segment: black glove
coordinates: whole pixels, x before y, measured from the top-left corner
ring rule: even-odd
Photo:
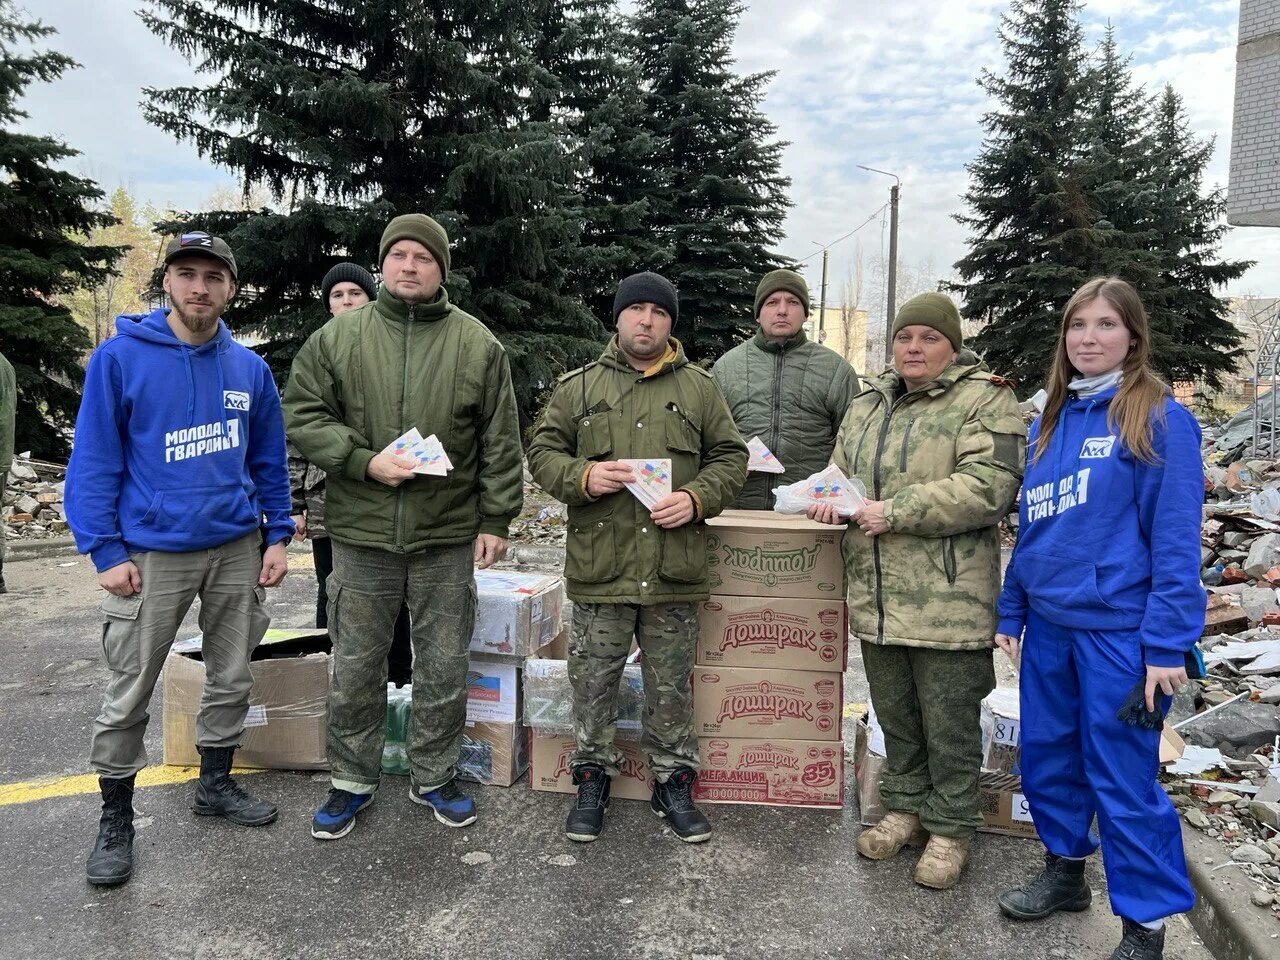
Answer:
[[[1129,693],[1116,714],[1116,718],[1123,723],[1145,729],[1162,730],[1165,712],[1162,702],[1164,698],[1158,694],[1155,698],[1157,710],[1149,711],[1146,707],[1146,679],[1144,675]]]

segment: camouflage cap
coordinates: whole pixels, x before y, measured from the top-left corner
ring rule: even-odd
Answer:
[[[184,256],[197,255],[210,256],[223,262],[229,268],[233,282],[238,282],[238,268],[233,254],[228,244],[220,238],[201,231],[193,231],[181,234],[170,240],[166,247],[163,262],[165,266]]]

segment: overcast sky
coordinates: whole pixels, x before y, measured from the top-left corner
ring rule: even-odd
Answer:
[[[963,166],[975,155],[983,136],[978,122],[987,100],[974,81],[982,66],[998,70],[1003,66],[996,30],[1007,0],[896,0],[895,4],[858,0],[749,0],[735,44],[742,71],[777,70],[764,107],[786,142],[782,167],[791,178],[794,206],[788,218],[782,252],[801,259],[862,223],[886,200],[890,180],[857,169],[858,163],[889,170],[902,177],[901,258],[909,265],[931,258],[941,277],[964,252],[964,231],[952,220],[968,178]],[[27,128],[58,135],[85,154],[77,168],[110,189],[122,184],[161,207],[190,208],[202,204],[215,187],[235,182],[232,174],[202,161],[191,147],[146,124],[139,107],[141,87],[192,83],[188,63],[147,31],[133,12],[139,0],[27,0],[27,7],[60,33],[52,43],[84,65],[54,84],[32,87],[23,105],[32,114]],[[1233,93],[1238,0],[1091,0],[1083,11],[1090,42],[1097,41],[1108,19],[1115,24],[1121,49],[1133,55],[1135,77],[1151,91],[1170,81],[1187,101],[1192,127],[1199,136],[1218,138],[1208,181],[1226,185]],[[1280,296],[1280,229],[1236,228],[1223,247],[1227,255],[1260,261],[1228,293]],[[835,302],[858,242],[867,256],[880,250],[886,236],[879,218],[833,249],[828,301]],[[818,258],[805,269],[816,288]]]

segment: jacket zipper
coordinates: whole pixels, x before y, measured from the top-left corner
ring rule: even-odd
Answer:
[[[885,615],[882,585],[882,573],[879,535],[872,538],[877,614],[877,642],[883,645]],[[890,424],[894,403],[886,402],[886,409],[877,441],[877,445],[872,467],[874,499],[877,501],[881,500],[881,491],[880,468],[884,446]]]
[[[404,343],[404,367],[403,372],[400,426],[401,435],[409,429],[405,424],[406,412],[408,408],[409,390],[410,357],[409,353],[412,325],[414,317],[414,307],[410,304],[405,324]],[[397,501],[395,517],[395,533],[397,546],[403,548],[404,544],[403,535],[403,527],[405,484],[401,483],[397,491]]]
[[[852,462],[852,470],[851,477],[857,475],[861,451],[867,434],[870,428],[869,420],[860,436],[857,444]]]
[[[769,449],[775,453],[778,449],[780,426],[780,406],[784,352],[780,347],[778,352],[775,367],[774,387],[771,408],[771,436]],[[773,492],[777,481],[777,474],[765,474],[767,478],[766,491],[766,504],[764,509],[772,509],[772,504],[769,499]]]
[[[901,448],[899,462],[899,472],[903,473],[907,472],[908,448],[909,436],[915,419],[914,417],[910,417],[905,428]]]
[[[947,579],[949,585],[954,585],[957,577],[957,570],[953,538],[949,536],[945,538],[943,546],[943,553],[944,569]]]

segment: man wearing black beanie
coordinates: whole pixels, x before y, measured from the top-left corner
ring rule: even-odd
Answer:
[[[578,795],[566,821],[566,836],[577,841],[594,841],[602,829],[611,776],[617,775],[621,756],[614,744],[617,688],[634,635],[642,651],[646,699],[642,748],[656,783],[650,807],[682,841],[697,842],[710,838],[711,826],[691,801],[698,761],[690,685],[699,605],[709,594],[704,520],[717,514],[735,498],[746,476],[747,450],[709,373],[689,362],[671,332],[678,317],[678,294],[670,281],[650,272],[624,278],[613,301],[616,334],[597,361],[562,377],[535,429],[528,452],[530,472],[543,489],[569,506],[569,535],[564,572],[575,614],[568,658],[578,742],[571,764]],[[625,485],[638,479],[626,460],[647,460],[647,476],[662,475],[672,491],[647,508]]]

